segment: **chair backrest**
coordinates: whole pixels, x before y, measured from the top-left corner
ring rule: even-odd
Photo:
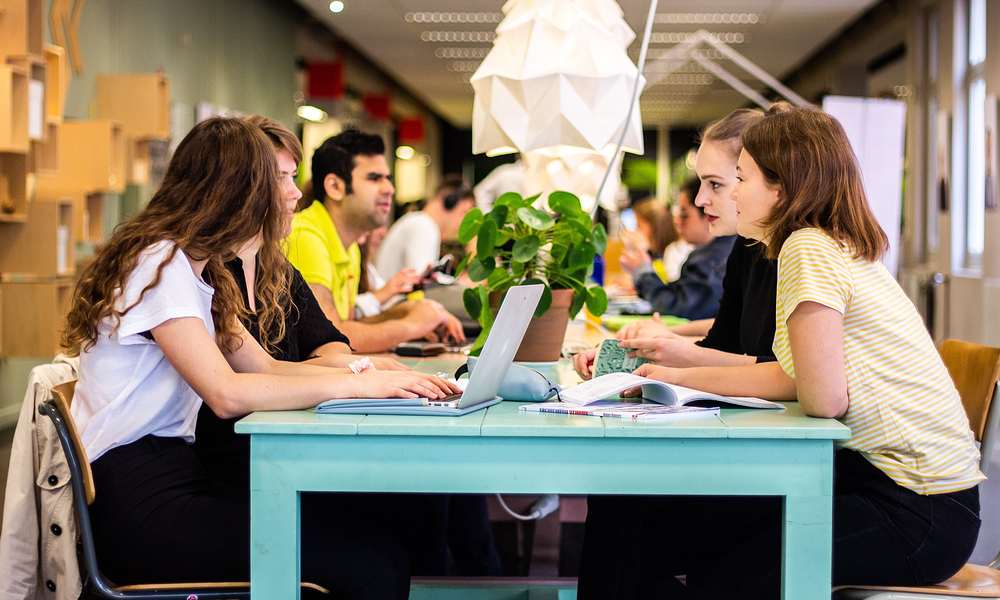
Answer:
[[[92,504],[96,494],[91,467],[77,429],[71,415],[71,407],[75,390],[76,380],[72,380],[56,386],[52,389],[53,400],[58,406],[62,417],[67,427],[69,436],[81,470],[81,477],[86,495],[86,500],[88,505]]]
[[[943,360],[957,388],[970,422],[971,427],[977,441],[983,442],[991,406],[997,384],[1000,377],[1000,349],[959,340],[950,339],[943,342],[940,352]]]

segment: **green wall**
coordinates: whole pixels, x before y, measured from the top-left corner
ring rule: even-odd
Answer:
[[[66,116],[84,118],[90,116],[96,76],[102,73],[150,72],[162,69],[171,81],[173,131],[183,135],[194,122],[195,107],[201,101],[241,112],[265,114],[293,127],[295,120],[295,36],[301,13],[295,4],[264,0],[87,0],[78,35],[84,63],[84,72],[72,78],[66,102]],[[49,361],[50,357],[0,358],[0,428],[10,423],[16,418],[31,367]],[[48,6],[45,2],[46,37],[48,41]]]

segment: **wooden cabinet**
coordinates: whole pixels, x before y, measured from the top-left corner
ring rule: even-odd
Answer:
[[[59,351],[61,334],[70,305],[73,282],[68,279],[49,281],[36,281],[28,279],[0,282],[0,296],[2,300],[0,307],[0,319],[3,339],[0,345],[4,356],[51,357]]]
[[[0,62],[5,62],[7,58],[14,56],[33,55],[40,56],[43,50],[42,17],[42,0],[0,0]]]
[[[170,135],[170,93],[169,82],[165,75],[157,73],[145,73],[141,74],[120,74],[98,75],[96,82],[96,117],[115,120],[121,123],[126,136],[133,140],[154,139],[168,139]]]
[[[26,153],[28,149],[28,112],[29,104],[28,100],[29,74],[26,68],[22,65],[0,64],[0,152],[19,152]]]
[[[73,226],[73,201],[67,197],[52,201],[40,200],[32,203],[27,214],[27,220],[23,223],[7,225],[0,236],[0,271],[6,275],[21,274],[52,278],[70,276],[75,272],[75,260],[76,230]]]
[[[125,186],[126,154],[125,138],[121,127],[117,122],[105,119],[67,120],[62,123],[59,130],[58,157],[58,171],[53,175],[44,177],[47,190],[69,193],[122,192]]]
[[[0,152],[0,223],[11,222],[23,222],[27,217],[27,211],[34,192],[34,175],[28,172],[28,158],[27,154]]]

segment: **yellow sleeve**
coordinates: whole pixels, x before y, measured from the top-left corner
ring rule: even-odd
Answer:
[[[837,241],[818,229],[797,230],[786,240],[781,249],[778,260],[777,300],[780,317],[786,321],[798,305],[808,301],[815,302],[844,314],[853,296],[853,282],[847,250],[843,249]]]
[[[326,243],[322,236],[313,229],[306,227],[294,227],[285,242],[285,249],[287,257],[294,267],[299,270],[307,283],[321,285],[332,290],[334,277],[332,260]]]

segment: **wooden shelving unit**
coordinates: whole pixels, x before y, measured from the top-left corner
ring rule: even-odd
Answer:
[[[46,188],[52,192],[76,193],[109,192],[119,193],[123,191],[126,181],[126,151],[125,138],[119,123],[105,119],[67,120],[62,123],[59,130],[58,157],[58,170],[55,175],[46,176]]]
[[[40,56],[43,50],[42,16],[43,12],[42,0],[0,0],[0,62],[5,62],[8,57],[29,54]]]
[[[10,277],[5,275],[0,280],[0,323],[1,336],[0,347],[4,356],[52,356],[59,351],[61,334],[70,305],[73,282],[70,278],[50,279],[23,277]]]
[[[48,123],[61,123],[63,119],[65,99],[69,81],[69,72],[64,49],[58,46],[47,45],[44,50],[44,58],[46,66],[46,87],[45,118]]]
[[[0,237],[0,273],[9,278],[13,274],[52,278],[73,276],[75,269],[76,230],[73,226],[74,203],[69,197],[53,201],[38,200],[30,205],[26,222],[7,226]]]
[[[9,222],[23,222],[27,217],[28,208],[33,195],[33,184],[34,178],[28,169],[28,159],[27,154],[0,152],[0,223]]]
[[[28,152],[28,142],[29,104],[28,100],[29,72],[24,66],[11,64],[0,64],[0,152]]]
[[[110,119],[121,122],[125,135],[134,140],[157,139],[167,139],[170,135],[170,91],[169,82],[165,75],[157,73],[144,73],[140,74],[122,74],[98,75],[96,82],[96,117]]]

